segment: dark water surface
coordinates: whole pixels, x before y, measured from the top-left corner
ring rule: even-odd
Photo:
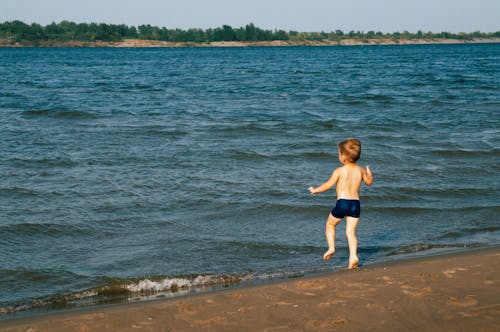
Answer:
[[[334,191],[314,197],[308,193],[307,186],[321,184],[338,165],[336,143],[354,135],[364,143],[360,165],[370,164],[375,176],[374,186],[361,188],[362,214],[358,230],[360,258],[364,264],[453,249],[500,244],[500,44],[484,45],[461,45],[342,47],[130,49],[0,49],[0,314],[37,307],[50,308],[105,302],[120,297],[130,300],[199,290],[207,286],[300,275],[347,266],[348,252],[343,223],[339,226],[336,257],[325,264],[321,258],[326,247],[323,224],[335,199]]]

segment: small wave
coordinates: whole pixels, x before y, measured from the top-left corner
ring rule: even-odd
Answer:
[[[434,198],[449,198],[451,197],[455,199],[459,197],[467,198],[476,195],[484,195],[484,188],[445,188],[427,187],[423,188],[413,187],[402,187],[397,186],[393,187],[381,187],[377,188],[377,193],[373,196],[367,197],[367,200],[376,201],[393,201],[402,202],[411,201],[415,202],[416,196],[420,200]]]
[[[235,275],[224,274],[218,275],[204,275],[158,276],[131,279],[111,278],[103,278],[105,285],[66,294],[42,297],[11,304],[4,303],[0,308],[0,315],[36,309],[68,309],[74,307],[145,300],[186,295],[195,292],[206,291],[239,285],[243,283],[260,282],[264,280],[294,278],[303,276],[308,273],[313,273],[325,270],[331,270],[331,267],[326,269],[304,270]],[[53,270],[33,271],[16,271],[0,270],[0,274],[25,278],[53,278],[54,273],[60,277],[61,272],[57,269]],[[72,273],[67,273],[70,277]]]
[[[434,244],[416,243],[418,244],[413,244],[399,248],[388,253],[387,256],[391,256],[403,254],[419,253],[420,252],[433,249],[447,249],[460,248],[473,247],[476,245],[466,244]]]
[[[37,191],[32,189],[19,187],[11,187],[7,188],[0,188],[0,196],[5,196],[7,197],[12,195],[19,196],[29,197],[30,196],[38,196],[40,193]]]
[[[294,69],[290,72],[293,74],[310,74],[314,75],[323,74],[325,73],[325,71],[313,70],[306,70]]]
[[[216,252],[223,248],[234,248],[235,251],[242,252],[242,255],[246,257],[253,256],[259,256],[263,258],[269,257],[272,255],[280,254],[287,255],[294,254],[298,255],[303,254],[308,254],[315,253],[322,248],[309,245],[295,245],[275,243],[270,243],[258,241],[218,241],[214,246],[212,250]]]
[[[276,215],[276,213],[281,213],[285,211],[288,213],[291,213],[299,215],[310,215],[311,213],[316,214],[320,211],[329,211],[329,207],[322,204],[298,204],[274,203],[269,202],[263,203],[257,206],[247,207],[240,207],[245,214],[258,216],[261,215]]]
[[[65,269],[63,265],[59,265],[51,268],[39,269],[27,269],[23,268],[15,269],[0,269],[0,280],[4,281],[7,280],[22,280],[25,284],[47,280],[47,281],[59,279],[59,281],[67,277],[74,279],[84,278],[84,276],[74,273]]]
[[[29,116],[48,116],[49,112],[48,110],[24,110],[26,111],[22,111],[21,114]]]
[[[236,284],[242,281],[244,278],[240,276],[224,275],[198,275],[193,279],[184,277],[174,278],[161,278],[155,281],[154,278],[146,278],[142,280],[125,285],[124,288],[130,292],[151,292],[170,291],[174,292],[180,289],[184,289],[198,287],[203,287],[217,285],[225,285]]]
[[[450,82],[453,83],[473,83],[478,84],[476,83],[481,82],[481,77],[477,76],[473,76],[469,75],[465,76],[466,75],[456,75],[450,79]]]
[[[494,156],[500,156],[500,149],[486,150],[474,150],[458,149],[454,150],[444,149],[437,149],[429,152],[432,154],[444,157],[455,157],[478,158],[490,158]]]
[[[27,287],[33,287],[33,285],[47,283],[63,286],[78,280],[81,281],[87,280],[88,277],[74,273],[65,269],[66,268],[62,265],[51,268],[41,269],[0,269],[0,283],[5,285],[22,283]],[[22,300],[14,303],[0,302],[0,315],[10,313],[51,306],[56,307],[58,303],[62,303],[67,296],[63,296],[56,295],[52,296],[45,296],[29,299]],[[73,297],[72,293],[69,297]],[[79,296],[77,293],[75,298]]]
[[[394,101],[394,97],[388,96],[390,95],[378,94],[368,94],[364,96],[361,98],[367,99],[365,100],[380,102],[385,104],[390,103],[393,101]]]
[[[244,159],[253,160],[257,160],[266,158],[269,156],[253,151],[244,151],[240,150],[242,151],[236,151],[232,152],[231,157],[232,159],[239,160],[246,160]]]
[[[338,132],[342,132],[345,131],[344,127],[340,126],[335,124],[335,120],[328,120],[320,121],[322,120],[318,120],[313,122],[311,127],[316,128],[330,130],[334,130]]]
[[[498,89],[498,87],[494,85],[481,85],[476,87],[479,89],[486,90],[497,91]]]
[[[43,110],[26,110],[21,112],[22,115],[32,117],[47,117],[51,118],[72,119],[88,119],[97,118],[97,115],[93,113],[84,111],[73,110],[57,109],[47,110],[41,109]]]
[[[332,159],[337,158],[333,154],[325,152],[308,152],[286,153],[266,154],[253,151],[234,151],[231,155],[232,158],[237,159],[246,159],[250,160],[267,159],[294,159],[298,158],[317,159]]]
[[[74,225],[67,225],[47,223],[20,223],[18,224],[8,225],[4,225],[0,226],[0,234],[6,235],[8,234],[21,235],[25,235],[29,236],[34,235],[40,236],[41,235],[45,235],[55,237],[65,235],[76,236],[74,235],[82,236],[86,234],[90,235],[94,234],[91,230],[82,228]]]
[[[438,99],[433,99],[431,102],[432,105],[435,106],[443,106],[445,103]]]
[[[151,136],[172,137],[183,137],[189,134],[185,131],[168,129],[146,129],[142,132],[146,135]]]
[[[0,93],[0,97],[14,97],[18,98],[22,97],[22,96],[13,92],[5,91],[1,91]]]
[[[137,83],[133,85],[132,89],[145,91],[149,91],[158,92],[163,91],[161,88],[155,87],[151,85],[139,83]]]
[[[238,125],[234,125],[222,127],[217,129],[216,132],[224,135],[228,135],[237,134],[239,137],[243,135],[247,136],[252,135],[260,135],[264,133],[270,133],[270,130],[277,130],[272,126],[268,126],[264,123],[255,123],[250,123]]]
[[[443,211],[443,207],[438,205],[434,206],[389,206],[370,206],[369,210],[373,211],[382,212],[390,214],[402,214],[409,215],[407,214],[429,213],[433,213]],[[448,206],[444,209],[449,212],[457,212],[468,213],[472,212],[476,213],[479,211],[484,211],[488,210],[493,213],[500,213],[500,206],[493,205],[491,206],[461,206],[455,207]]]
[[[78,165],[78,163],[69,158],[57,157],[51,158],[30,159],[20,158],[11,158],[6,160],[12,163],[16,166],[21,167],[37,167],[35,168],[44,167],[73,167]]]
[[[462,237],[469,237],[475,234],[490,233],[496,232],[500,231],[500,226],[488,226],[484,227],[466,228],[465,229],[450,231],[438,237],[437,239],[454,239]]]
[[[359,106],[366,105],[367,103],[368,102],[361,97],[354,97],[342,96],[344,97],[334,98],[330,98],[328,101],[329,103],[342,105],[351,106]]]
[[[249,280],[253,278],[234,275],[189,275],[191,276],[167,277],[161,276],[127,280],[128,279],[110,278],[106,278],[107,284],[99,287],[88,289],[67,294],[43,297],[12,304],[7,304],[0,308],[0,315],[5,314],[24,311],[41,308],[66,308],[107,303],[120,302],[141,299],[150,299],[159,297],[184,295],[190,292],[212,289],[218,286],[225,287],[238,284],[244,280]],[[16,275],[17,277],[21,272],[23,278],[51,278],[53,274],[50,270],[44,271],[10,271],[2,270],[2,274]]]
[[[41,197],[58,196],[63,196],[63,194],[59,192],[52,191],[50,192],[37,190],[28,188],[16,187],[10,187],[6,188],[0,188],[0,197],[24,197],[28,198],[33,197],[38,197],[43,196]]]

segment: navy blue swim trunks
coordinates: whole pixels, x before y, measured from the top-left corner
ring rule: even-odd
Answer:
[[[331,213],[334,217],[339,218],[343,218],[347,216],[353,217],[355,218],[359,218],[360,214],[360,201],[358,200],[339,199],[338,201],[337,199],[336,205],[331,211]]]

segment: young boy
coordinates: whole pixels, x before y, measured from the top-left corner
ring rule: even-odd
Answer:
[[[345,216],[346,220],[346,234],[348,242],[350,254],[348,268],[351,269],[357,268],[359,260],[357,253],[357,239],[355,233],[356,228],[360,215],[360,209],[359,192],[362,181],[369,186],[373,183],[373,177],[368,165],[365,170],[356,164],[361,154],[361,144],[358,139],[350,138],[343,141],[338,144],[338,157],[343,166],[334,170],[329,180],[318,187],[308,187],[309,190],[312,195],[327,191],[336,185],[337,199],[336,206],[331,210],[326,223],[326,237],[329,249],[323,255],[323,260],[329,260],[335,251],[335,227]]]

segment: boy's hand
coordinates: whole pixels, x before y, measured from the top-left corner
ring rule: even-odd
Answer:
[[[373,176],[371,171],[369,165],[367,165],[365,170],[365,174],[363,175],[363,179],[365,183],[369,186],[372,185],[373,181]]]
[[[312,195],[315,195],[316,193],[315,188],[311,186],[311,187],[308,188],[308,189]]]

